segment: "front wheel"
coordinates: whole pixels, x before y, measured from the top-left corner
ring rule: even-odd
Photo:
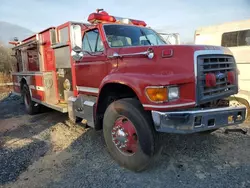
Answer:
[[[108,149],[112,157],[122,166],[130,170],[135,171],[141,171],[145,169],[149,164],[154,156],[161,151],[161,146],[159,141],[159,137],[158,133],[154,130],[153,125],[152,119],[150,113],[146,112],[143,108],[138,100],[134,99],[121,99],[110,104],[106,111],[104,115],[104,121],[103,128],[104,138]]]

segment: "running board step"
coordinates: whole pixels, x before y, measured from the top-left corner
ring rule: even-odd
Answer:
[[[58,111],[63,113],[67,113],[68,111],[67,104],[57,103],[59,104],[54,104],[46,103],[42,101],[38,100],[34,98],[32,98],[32,101],[37,102],[35,103],[41,104],[47,107]]]
[[[87,121],[87,125],[94,128],[95,123],[94,120],[94,116],[96,100],[96,97],[87,97],[83,95],[80,95],[76,98],[74,97],[70,97],[68,101],[69,101],[69,117],[73,119],[76,119],[76,117],[79,117]]]

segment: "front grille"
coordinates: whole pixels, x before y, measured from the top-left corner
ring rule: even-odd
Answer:
[[[237,93],[238,88],[237,83],[237,75],[236,78],[236,84],[230,84],[227,79],[227,72],[232,71],[236,74],[236,65],[233,56],[225,55],[202,55],[197,57],[197,97],[198,95],[197,101],[200,105],[201,104],[228,97],[233,94]],[[205,75],[209,73],[212,73],[216,75],[216,86],[214,87],[206,87]]]

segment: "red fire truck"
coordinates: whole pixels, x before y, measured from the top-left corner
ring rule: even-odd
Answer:
[[[100,9],[89,15],[88,23],[68,22],[56,27],[51,27],[36,34],[20,42],[11,42],[17,59],[17,71],[13,73],[14,87],[14,92],[22,96],[28,114],[34,114],[38,112],[41,104],[69,115],[69,119],[74,122],[84,120],[88,126],[98,130],[102,129],[107,147],[112,157],[121,165],[131,170],[138,171],[145,169],[154,156],[161,151],[161,132],[183,134],[199,132],[211,132],[221,127],[243,123],[245,119],[246,108],[240,107],[230,107],[227,98],[238,92],[238,78],[234,56],[227,48],[214,46],[192,45],[167,45],[157,32],[147,27],[147,24],[143,21],[112,16]]]

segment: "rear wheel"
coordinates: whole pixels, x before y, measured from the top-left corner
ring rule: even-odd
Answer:
[[[161,150],[161,146],[159,141],[159,137],[158,133],[154,130],[153,125],[152,119],[149,113],[145,111],[137,99],[121,99],[110,104],[105,113],[104,118],[104,124],[103,131],[106,144],[109,151],[112,157],[122,166],[128,169],[135,171],[140,171],[145,169],[149,165],[151,161]]]
[[[25,107],[26,110],[28,114],[32,115],[38,113],[40,110],[40,105],[32,101],[30,94],[30,92],[28,86],[25,84],[23,87],[22,94]]]

